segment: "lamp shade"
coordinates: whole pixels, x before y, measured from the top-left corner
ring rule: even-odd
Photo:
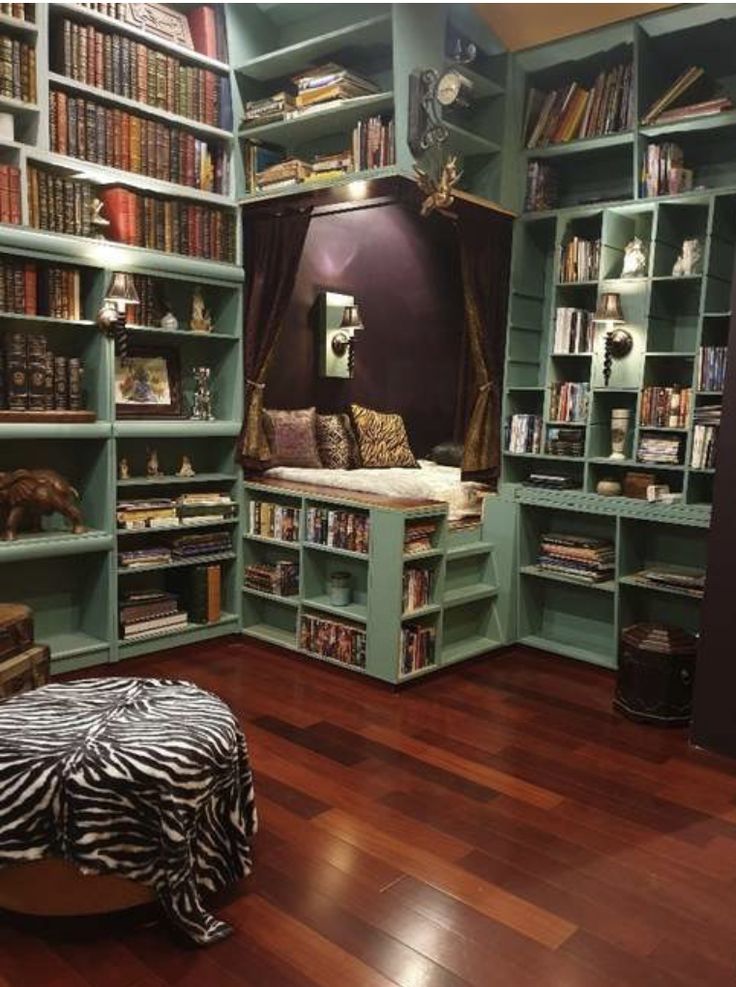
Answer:
[[[342,318],[340,325],[340,329],[358,329],[363,327],[357,305],[348,305],[344,307]]]
[[[112,277],[105,296],[106,300],[111,302],[121,309],[131,305],[137,305],[140,303],[137,291],[135,287],[133,276],[131,274],[122,272],[115,272]]]
[[[622,311],[620,294],[616,293],[602,293],[600,297],[594,317],[594,321],[598,322],[615,323],[621,323],[625,322]]]

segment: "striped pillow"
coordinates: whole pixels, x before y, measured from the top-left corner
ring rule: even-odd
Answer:
[[[358,443],[362,467],[368,468],[419,468],[410,447],[403,419],[399,414],[380,413],[353,403],[349,408]]]

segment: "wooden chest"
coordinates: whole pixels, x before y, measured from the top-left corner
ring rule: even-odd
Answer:
[[[34,639],[34,632],[32,612],[30,608],[21,604],[8,603],[0,605],[0,663],[30,648]]]
[[[50,650],[48,646],[42,645],[31,645],[31,647],[7,659],[0,661],[0,700],[24,692],[37,688],[47,683],[49,678]]]

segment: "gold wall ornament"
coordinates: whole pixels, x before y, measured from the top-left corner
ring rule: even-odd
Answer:
[[[414,163],[413,167],[417,177],[416,181],[425,197],[421,207],[421,216],[426,217],[436,211],[449,218],[458,218],[450,209],[454,202],[454,196],[453,192],[462,175],[457,166],[457,156],[452,156],[446,160],[440,170],[439,178],[435,179],[428,173]]]

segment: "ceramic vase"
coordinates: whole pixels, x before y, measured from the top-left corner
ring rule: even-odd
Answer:
[[[611,413],[611,452],[609,458],[613,460],[622,460],[626,458],[625,449],[630,413],[629,409],[613,409]]]

